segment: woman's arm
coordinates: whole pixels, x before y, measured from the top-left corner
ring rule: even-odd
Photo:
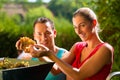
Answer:
[[[72,52],[73,52],[74,47],[70,50],[69,55],[66,56],[61,60],[58,58],[50,51],[45,54],[47,54],[46,56],[55,62],[61,71],[71,78],[71,79],[76,80],[83,80],[88,77],[92,76],[101,70],[103,66],[112,62],[112,52],[111,48],[107,45],[102,46],[98,51],[97,51],[95,55],[94,55],[83,64],[79,69],[75,68],[74,68],[70,65],[72,62],[74,58],[73,56],[74,56]],[[43,54],[41,53],[40,53],[41,55]]]
[[[58,59],[55,55],[50,55],[49,58],[56,62],[56,63],[63,72],[72,79],[75,80],[83,80],[87,77],[91,77],[92,76],[101,70],[103,66],[112,62],[112,51],[110,46],[106,45],[104,46],[103,46],[98,50],[94,56],[93,56],[81,66],[82,67],[78,69],[74,68],[70,65],[62,60]],[[71,58],[65,58],[68,60]]]

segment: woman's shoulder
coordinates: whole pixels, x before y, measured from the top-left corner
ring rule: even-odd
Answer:
[[[109,50],[113,52],[114,50],[113,46],[110,44],[106,42],[105,41],[104,46],[107,50]]]
[[[100,53],[108,53],[108,54],[113,55],[114,51],[114,47],[113,49],[112,45],[110,45],[110,44],[105,42],[104,44],[103,42],[103,44],[99,50]],[[106,54],[105,54],[105,55],[106,55]]]

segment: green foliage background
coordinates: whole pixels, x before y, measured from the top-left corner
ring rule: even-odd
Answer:
[[[120,70],[120,57],[119,59],[120,51],[120,45],[119,47],[120,41],[120,32],[119,34],[120,28],[120,11],[119,13],[120,4],[119,6],[120,0],[52,0],[48,3],[44,3],[41,1],[34,3],[34,5],[30,3],[27,3],[27,1],[22,0],[23,1],[22,3],[27,10],[27,12],[23,22],[21,22],[19,16],[17,15],[11,16],[7,16],[6,13],[0,12],[0,57],[17,57],[17,51],[15,47],[15,44],[18,39],[22,36],[28,36],[32,38],[33,38],[33,23],[35,19],[41,16],[44,16],[49,18],[53,20],[55,24],[55,26],[57,30],[57,36],[55,40],[57,45],[61,47],[65,48],[69,50],[72,45],[77,41],[80,41],[79,37],[76,35],[72,26],[72,20],[71,22],[72,17],[72,13],[77,9],[81,7],[89,7],[93,9],[96,13],[97,14],[101,29],[102,29],[102,33],[101,31],[100,36],[101,37],[103,41],[110,43],[114,48],[114,58],[113,71],[115,71]],[[5,2],[0,2],[0,8],[2,8],[3,4],[4,4],[9,0],[2,0]],[[16,4],[20,3],[21,0],[18,0],[18,3]],[[13,1],[12,3],[14,3]]]

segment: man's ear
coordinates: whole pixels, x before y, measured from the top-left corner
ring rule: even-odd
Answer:
[[[54,29],[54,37],[56,37],[57,33],[56,29],[55,31]]]

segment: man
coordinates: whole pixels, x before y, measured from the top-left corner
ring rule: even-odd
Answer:
[[[54,40],[56,36],[57,33],[55,29],[54,24],[50,19],[43,17],[38,18],[36,21],[35,21],[33,26],[34,30],[34,34],[32,35],[34,35],[34,39],[38,45],[41,44],[49,48],[58,58],[62,58],[62,57],[67,50],[62,48],[60,48],[55,45],[55,41]],[[62,73],[58,74],[57,73],[59,73],[60,69],[58,72],[56,72],[57,75],[54,76],[52,73],[51,74],[52,70],[53,72],[56,67],[57,68],[56,64],[55,63],[53,67],[54,67],[55,67],[54,70],[52,67],[52,69],[50,73],[49,71],[49,73],[46,78],[45,80],[57,80],[61,79],[59,80],[64,80],[66,79],[64,74]],[[30,54],[28,52],[26,56],[25,56],[21,54],[22,56],[17,57],[20,59],[35,59],[37,58],[32,58]],[[16,46],[19,50],[20,46],[21,48],[20,44],[22,45],[22,42],[21,44],[19,40],[18,40],[16,44]],[[42,58],[42,60],[48,61],[47,60],[46,58]],[[23,54],[25,54],[24,52]]]

